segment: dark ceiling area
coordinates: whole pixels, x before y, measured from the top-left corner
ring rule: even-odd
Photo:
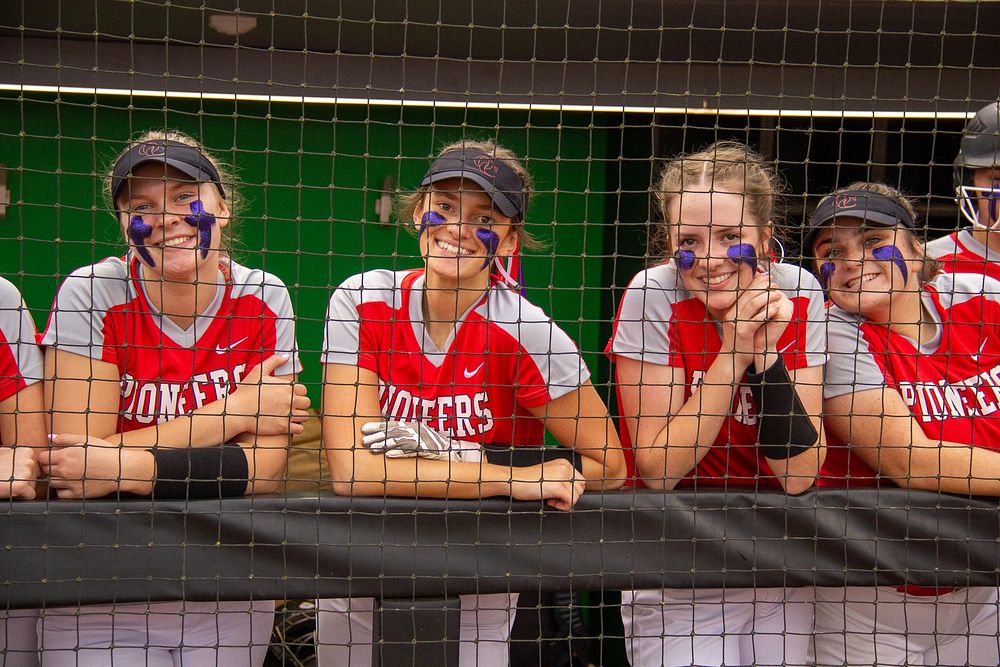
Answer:
[[[765,113],[966,113],[1000,92],[1000,1],[860,0],[173,0],[164,3],[147,0],[10,0],[0,3],[0,85],[13,89],[30,86],[211,95],[257,95],[272,98],[315,98],[427,104],[511,104],[610,109],[761,110]]]
[[[257,51],[435,58],[478,61],[547,62],[726,62],[809,65],[1000,67],[1000,3],[988,1],[764,0],[494,0],[368,0],[173,0],[164,3],[145,0],[48,1],[12,0],[0,4],[0,37],[234,47]],[[237,37],[224,35],[210,27],[212,16],[222,13],[256,21],[256,27]]]

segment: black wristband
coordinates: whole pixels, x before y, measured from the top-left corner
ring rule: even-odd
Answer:
[[[153,448],[149,450],[153,455],[156,465],[156,475],[152,494],[154,498],[194,500],[244,496],[247,488],[249,475],[249,467],[243,448],[235,444],[226,444],[218,446],[193,448]]]
[[[512,467],[529,467],[560,459],[568,460],[579,472],[583,472],[582,456],[574,450],[561,447],[518,446],[508,447],[500,445],[483,445],[484,453],[487,463]]]
[[[746,372],[746,383],[757,407],[758,421],[758,442],[763,449],[765,457],[775,460],[782,460],[794,457],[815,445],[819,435],[797,395],[781,356],[779,355],[777,361],[762,373]]]

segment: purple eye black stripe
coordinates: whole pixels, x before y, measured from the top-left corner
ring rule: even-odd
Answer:
[[[820,267],[820,274],[819,279],[823,289],[828,289],[830,281],[835,270],[835,266],[833,262],[824,262]]]
[[[145,223],[141,216],[136,215],[131,218],[128,230],[128,236],[130,241],[141,258],[150,266],[156,266],[154,261],[145,245],[145,240],[152,234],[152,226]]]
[[[493,260],[499,245],[499,237],[495,232],[485,229],[477,229],[474,233],[487,249],[487,255],[482,268],[486,268]]]
[[[689,250],[678,250],[675,254],[676,260],[679,268],[683,270],[689,270],[693,268],[696,260],[694,252]]]
[[[214,215],[204,210],[203,204],[200,200],[196,200],[190,204],[192,214],[184,218],[187,223],[198,228],[199,234],[199,247],[201,251],[202,260],[207,258],[211,246],[212,228],[216,223],[216,219]]]
[[[877,260],[886,261],[890,260],[894,262],[901,272],[904,284],[908,281],[908,272],[906,263],[901,252],[897,247],[891,245],[876,248],[872,250],[872,257]]]
[[[435,225],[440,225],[446,222],[445,218],[436,212],[432,211],[428,211],[422,216],[419,230],[419,234],[422,235],[426,230],[428,226]]]
[[[753,273],[756,273],[758,266],[758,261],[756,251],[752,244],[743,243],[728,247],[726,252],[727,256],[736,263],[744,263],[748,265]]]

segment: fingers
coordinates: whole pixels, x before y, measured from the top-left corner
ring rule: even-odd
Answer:
[[[418,452],[415,448],[401,447],[387,447],[384,451],[385,456],[388,458],[406,458],[415,457],[419,454],[423,455],[428,453],[425,452]]]
[[[764,322],[770,322],[775,320],[779,315],[780,304],[783,296],[779,293],[773,292],[769,292],[760,309],[754,319],[759,319]]]
[[[263,361],[259,366],[259,377],[263,377],[272,376],[277,369],[289,361],[289,357],[286,355],[275,354]]]
[[[64,433],[62,434],[49,434],[48,438],[51,444],[57,446],[61,447],[86,444],[87,438],[85,435],[69,433]]]
[[[769,314],[773,313],[776,306],[770,306],[771,298],[767,293],[760,293],[743,304],[738,303],[736,307],[735,319],[737,325],[749,325],[752,327],[749,332],[744,329],[744,333],[749,333],[756,330],[760,325],[766,322],[769,318]]]
[[[766,285],[753,287],[754,283],[751,283],[751,287],[740,291],[736,301],[727,313],[727,318],[738,323],[746,320],[751,312],[756,313],[767,301],[769,292]]]
[[[384,431],[380,431],[363,436],[362,441],[363,446],[373,450],[373,451],[385,449],[387,442],[387,438]]]
[[[31,500],[36,497],[34,479],[32,476],[31,481],[19,478],[14,481],[11,485],[11,497],[20,498],[27,500]]]
[[[581,480],[576,480],[571,482],[560,482],[551,484],[552,495],[546,494],[546,503],[552,507],[563,511],[567,511],[573,508],[584,492],[585,482]]]
[[[83,472],[83,467],[82,447],[67,447],[59,449],[52,449],[40,451],[37,456],[39,464],[44,472],[51,478],[50,484],[58,488],[61,481],[70,478],[80,479]]]
[[[0,451],[0,490],[0,498],[16,498],[33,499],[35,495],[34,483],[38,475],[38,468],[32,448],[25,447],[5,448]]]
[[[55,450],[43,450],[36,453],[36,462],[42,469],[44,472],[50,465],[50,461],[51,457]]]
[[[388,428],[389,422],[385,420],[368,422],[362,425],[361,429],[362,435],[371,435],[385,432]]]
[[[572,504],[567,503],[565,500],[554,498],[550,498],[545,501],[547,505],[561,511],[567,511],[572,509]]]
[[[294,409],[300,411],[307,411],[311,404],[311,400],[308,396],[307,389],[304,384],[296,383],[293,387],[293,397],[292,404]]]

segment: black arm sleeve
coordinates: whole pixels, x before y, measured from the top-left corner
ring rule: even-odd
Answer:
[[[181,499],[194,500],[244,496],[249,480],[249,466],[243,448],[235,444],[225,444],[219,446],[192,448],[155,448],[148,450],[153,454],[156,465],[156,473],[152,497],[156,499]]]
[[[758,439],[766,457],[775,460],[788,459],[807,450],[817,442],[819,435],[799,399],[780,354],[778,360],[762,373],[747,372],[746,380],[758,410]]]

